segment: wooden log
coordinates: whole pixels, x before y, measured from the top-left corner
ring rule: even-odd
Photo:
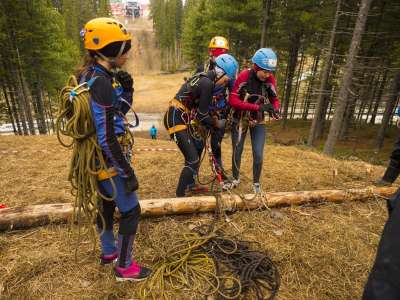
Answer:
[[[230,194],[226,193],[221,196],[221,203],[223,208],[232,210],[241,209],[254,209],[259,208],[266,204],[269,207],[275,207],[289,205],[299,205],[312,202],[336,202],[365,200],[374,196],[387,197],[395,192],[397,188],[391,187],[377,188],[376,187],[363,189],[334,190],[297,191],[291,192],[276,192],[266,193],[266,198],[256,197],[252,194],[245,195],[243,199],[235,194]],[[72,204],[68,203],[60,203],[56,204],[34,205],[24,207],[6,208],[0,210],[0,231],[16,229],[20,229],[44,225],[51,223],[62,223],[68,221],[71,217],[73,210]],[[217,205],[217,199],[213,196],[198,196],[194,197],[140,200],[143,216],[158,216],[189,213],[214,211]]]

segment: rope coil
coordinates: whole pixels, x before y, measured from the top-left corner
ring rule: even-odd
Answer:
[[[98,197],[111,201],[116,197],[116,186],[112,179],[110,180],[113,192],[111,196],[103,195],[99,190],[97,181],[97,177],[100,171],[109,172],[103,155],[102,150],[97,141],[96,133],[89,102],[89,88],[87,83],[79,84],[75,76],[71,76],[68,81],[67,86],[63,88],[60,94],[60,106],[58,116],[56,122],[56,132],[58,140],[62,146],[73,149],[69,170],[68,178],[72,187],[71,193],[75,197],[73,218],[72,223],[78,225],[78,230],[77,245],[79,245],[82,235],[81,228],[83,224],[89,224],[88,230],[93,241],[94,246],[96,242],[96,231],[93,225],[94,224],[99,210],[98,203]],[[101,220],[104,221],[100,213]]]
[[[252,299],[262,300],[267,299],[271,300],[276,297],[280,284],[280,276],[277,268],[270,258],[262,252],[252,250],[251,246],[256,242],[240,241],[235,238],[225,235],[221,228],[214,230],[214,224],[197,226],[189,233],[184,234],[182,239],[173,242],[177,245],[171,249],[153,266],[155,271],[151,277],[141,286],[139,291],[141,299],[174,299],[172,292],[188,290],[204,296],[217,296],[217,299],[239,299],[243,296],[252,295]]]

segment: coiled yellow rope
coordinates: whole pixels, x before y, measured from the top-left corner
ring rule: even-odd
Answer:
[[[56,122],[56,128],[57,138],[62,146],[73,149],[70,165],[68,179],[71,183],[72,189],[71,193],[75,196],[73,223],[78,225],[78,246],[81,238],[81,224],[88,224],[91,232],[91,237],[95,244],[95,230],[94,226],[98,211],[98,197],[108,200],[113,200],[115,196],[116,190],[115,185],[112,179],[110,180],[113,187],[113,195],[110,196],[102,195],[98,189],[97,176],[101,170],[107,171],[107,167],[103,155],[102,150],[97,141],[96,132],[91,112],[89,100],[89,86],[85,83],[78,85],[75,76],[71,76],[66,87],[60,92],[60,104],[59,113]]]
[[[179,291],[190,290],[202,295],[207,296],[218,294],[225,299],[236,299],[241,295],[240,280],[234,277],[218,274],[216,263],[211,256],[207,255],[202,247],[207,244],[212,240],[217,238],[215,232],[202,236],[197,233],[193,232],[184,234],[182,239],[176,241],[176,246],[168,251],[164,258],[158,262],[153,266],[154,272],[152,275],[140,289],[140,299],[175,299],[170,292]],[[223,284],[227,281],[240,288],[236,290],[234,295],[224,294]]]

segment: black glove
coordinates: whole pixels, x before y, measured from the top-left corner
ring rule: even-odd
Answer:
[[[128,195],[135,191],[139,188],[139,184],[137,178],[134,173],[133,171],[132,174],[126,178],[125,179],[125,191],[127,195]]]
[[[121,70],[117,72],[116,77],[117,80],[121,85],[126,92],[133,92],[134,90],[133,85],[134,81],[132,77],[129,73],[126,72]]]
[[[259,107],[259,111],[262,112],[274,113],[275,110],[273,105],[269,103],[265,104],[261,104]]]

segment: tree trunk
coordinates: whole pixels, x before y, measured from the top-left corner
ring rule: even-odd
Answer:
[[[18,135],[23,135],[19,114],[17,106],[17,100],[16,102],[14,91],[13,91],[11,86],[9,86],[8,90],[11,103],[11,105],[14,117],[15,117],[16,124]]]
[[[262,48],[266,47],[267,43],[267,33],[268,29],[270,12],[272,1],[273,0],[263,0],[262,27],[261,38],[260,43],[260,47]]]
[[[400,72],[397,72],[397,73],[394,80],[392,85],[391,92],[388,96],[385,109],[383,116],[381,125],[378,132],[376,140],[375,147],[376,151],[381,149],[383,145],[384,137],[385,133],[390,121],[394,109],[397,102],[397,99],[399,95],[400,89]]]
[[[20,59],[18,47],[15,47],[15,51],[16,49],[18,63],[16,67],[17,74],[17,78],[19,82],[21,89],[21,95],[23,96],[22,101],[28,125],[29,131],[31,135],[35,135],[35,131],[34,122],[32,114],[31,108],[28,97],[28,93],[26,85],[23,74],[22,73],[22,64]]]
[[[286,86],[288,71],[289,64],[287,64],[285,70],[284,82],[283,87],[284,87],[282,93],[282,99],[285,99],[286,91]],[[281,105],[280,110],[281,115],[283,110],[282,106]]]
[[[343,76],[341,82],[339,94],[332,122],[330,128],[328,137],[324,147],[324,153],[328,155],[333,155],[334,153],[336,143],[340,132],[348,99],[349,91],[352,81],[353,71],[354,65],[361,41],[362,35],[364,31],[368,13],[372,0],[362,0],[360,8],[351,43],[349,54],[348,54]]]
[[[379,106],[381,102],[383,91],[384,91],[387,80],[388,73],[388,69],[386,69],[384,73],[383,78],[378,91],[378,96],[377,94],[375,105],[372,114],[371,119],[369,123],[371,125],[375,124],[375,120],[378,112]]]
[[[301,34],[300,32],[296,32],[290,37],[291,43],[290,54],[289,58],[287,78],[286,83],[285,96],[283,106],[283,111],[282,115],[283,119],[282,125],[285,129],[287,124],[288,110],[291,93],[293,77],[294,77],[295,69],[297,64],[298,52],[299,51]]]
[[[23,88],[22,88],[20,80],[18,78],[18,74],[19,73],[14,70],[15,79],[14,81],[16,85],[13,88],[16,93],[16,96],[18,104],[19,114],[21,118],[21,121],[24,135],[29,135],[26,118],[26,110],[24,98],[24,95],[22,91]]]
[[[14,117],[14,115],[10,104],[11,102],[8,96],[6,88],[4,84],[5,83],[1,83],[2,87],[2,89],[7,108],[8,114],[9,119],[12,125],[14,134],[17,135],[17,131],[15,122]]]
[[[307,89],[306,96],[304,102],[304,106],[303,110],[302,117],[303,120],[307,120],[308,116],[309,109],[311,102],[311,94],[313,90],[313,87],[317,71],[320,57],[320,53],[318,53],[314,58],[312,70],[312,76],[309,82]]]
[[[378,81],[377,75],[379,76],[378,72],[374,72],[372,76],[369,76],[369,78],[366,84],[362,88],[360,95],[361,102],[357,117],[357,123],[360,124],[362,123],[363,117],[367,115],[365,112],[365,109],[370,101],[368,100],[372,97],[367,97],[370,95],[375,93],[376,89],[376,85],[373,85],[374,82]],[[369,87],[374,86],[373,91],[372,89],[372,93]]]
[[[25,135],[29,135],[27,126],[23,107],[21,91],[18,85],[17,75],[15,71],[12,66],[4,61],[1,62],[5,71],[6,69],[5,77],[7,84],[9,90],[10,96],[13,100],[14,111],[16,112],[17,128],[18,126],[20,135],[24,134]],[[22,125],[22,130],[19,129]],[[14,77],[10,78],[10,75]]]
[[[46,96],[48,104],[48,112],[51,123],[52,132],[54,133],[55,131],[54,117],[53,116],[52,105],[51,101],[52,101],[48,93],[47,92]]]
[[[303,71],[304,65],[305,59],[304,61],[305,56],[304,53],[304,49],[301,54],[301,58],[298,71],[296,83],[295,93],[292,106],[291,108],[290,119],[293,119],[296,113],[296,108],[298,100],[300,86],[301,84],[301,79]]]
[[[228,210],[233,211],[237,209],[260,209],[268,205],[268,207],[275,207],[291,205],[300,205],[305,203],[334,202],[353,201],[366,200],[377,196],[386,197],[391,195],[396,191],[395,187],[376,188],[340,190],[324,190],[266,193],[265,199],[258,197],[254,198],[253,194],[244,196],[245,201],[237,195],[222,195],[223,206]],[[59,203],[57,204],[47,204],[1,209],[0,212],[0,231],[26,228],[45,225],[51,223],[61,223],[70,220],[73,212],[73,207],[71,203]],[[199,196],[195,197],[158,199],[140,200],[142,216],[160,216],[214,211],[218,203],[216,197],[212,196]]]
[[[321,134],[317,135],[318,128],[322,128],[325,118],[326,110],[323,109],[328,106],[326,106],[326,96],[325,91],[327,87],[328,77],[331,67],[332,54],[334,48],[337,24],[338,22],[341,3],[341,0],[337,0],[337,4],[335,17],[330,38],[329,46],[327,54],[324,63],[321,75],[321,80],[319,89],[319,93],[313,119],[308,138],[307,145],[311,147],[314,146],[316,138]],[[322,130],[319,131],[322,132]]]
[[[373,88],[373,92],[369,95],[368,108],[365,117],[364,123],[367,124],[368,124],[368,120],[372,112],[372,111],[374,104],[374,100],[376,97],[379,87],[380,87],[382,78],[380,72],[377,76],[376,81],[376,83]],[[359,121],[362,122],[362,120]]]
[[[35,94],[36,110],[37,110],[36,119],[39,132],[39,134],[47,134],[46,123],[45,118],[44,107],[41,90],[39,83],[35,83],[33,89],[33,93]]]
[[[345,115],[343,121],[342,126],[340,130],[339,138],[342,142],[343,141],[348,139],[350,125],[353,120],[354,113],[356,104],[356,97],[352,96],[348,101],[347,106],[345,111]]]
[[[326,88],[327,92],[324,96],[325,98],[323,101],[323,105],[321,113],[322,117],[320,124],[316,129],[315,135],[315,139],[317,139],[321,138],[325,129],[326,121],[327,120],[331,120],[331,117],[334,104],[334,99],[336,91],[336,88],[334,84],[328,81]],[[330,69],[328,78],[331,78],[337,75],[337,72],[340,71],[338,65],[335,65],[338,57],[334,57],[332,61],[331,67]]]
[[[41,90],[41,95],[43,100],[44,112],[45,121],[48,134],[49,133],[54,132],[54,129],[52,125],[52,119],[50,110],[49,105],[49,100],[45,93],[42,91]]]

